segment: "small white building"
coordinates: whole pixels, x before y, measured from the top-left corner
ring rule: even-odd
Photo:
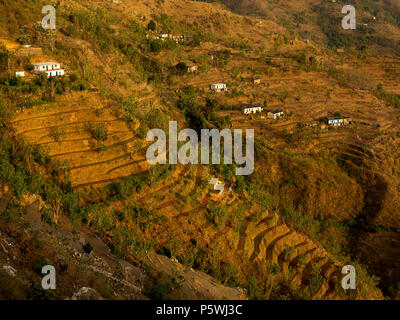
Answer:
[[[283,118],[284,112],[281,110],[272,110],[267,113],[267,117],[270,119],[274,119],[274,120]]]
[[[196,65],[189,65],[188,67],[188,71],[189,73],[193,73],[198,71],[198,66]]]
[[[243,105],[242,108],[242,113],[245,114],[254,114],[258,112],[262,113],[263,109],[261,105],[253,105],[249,104],[247,105]]]
[[[216,92],[227,91],[227,85],[223,83],[218,83],[220,84],[211,84],[210,86],[211,90]]]
[[[20,72],[15,72],[15,77],[24,77],[25,75],[24,76],[24,71],[18,71]]]
[[[34,64],[34,70],[36,74],[40,74],[46,72],[48,76],[48,77],[57,76],[63,76],[64,74],[64,70],[62,69],[61,68],[60,64],[56,62],[40,62],[42,63],[38,63]]]
[[[211,178],[209,182],[210,185],[212,185],[212,187],[210,190],[211,193],[213,194],[217,194],[219,195],[223,193],[224,191],[225,184],[222,182],[217,178]]]
[[[163,33],[159,35],[158,38],[162,40],[166,40],[166,39],[170,38],[170,35],[167,33]]]

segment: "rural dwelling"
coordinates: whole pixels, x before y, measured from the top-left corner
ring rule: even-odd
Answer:
[[[15,72],[15,77],[24,77],[25,76],[23,71],[19,71],[21,72]]]
[[[242,105],[241,110],[242,108],[242,113],[247,115],[248,114],[256,113],[258,112],[262,112],[263,109],[261,105],[254,105],[248,104],[246,105]]]
[[[169,38],[169,34],[167,33],[164,33],[160,34],[158,38],[162,40],[168,39]]]
[[[56,76],[60,76],[64,75],[64,70],[62,69],[61,68],[60,64],[56,62],[40,62],[42,63],[38,63],[34,64],[34,70],[36,74],[47,73],[48,77]]]
[[[196,65],[189,65],[188,67],[188,71],[189,73],[193,73],[198,71],[198,66]]]
[[[222,182],[217,179],[219,178],[211,178],[209,182],[210,185],[212,186],[210,190],[210,193],[214,194],[219,195],[223,194],[224,190],[224,188],[225,184]]]
[[[178,42],[183,41],[185,41],[185,36],[183,35],[171,35],[171,39],[174,41]]]
[[[220,84],[211,84],[210,86],[211,90],[216,92],[227,91],[227,87],[226,84],[222,83],[218,83]]]
[[[267,113],[267,117],[270,119],[274,119],[274,120],[283,118],[284,114],[285,113],[281,110],[272,110]]]
[[[192,40],[192,36],[190,35],[174,35],[166,33],[162,33],[157,37],[162,40],[170,39],[177,42],[189,41]]]
[[[352,123],[351,118],[347,117],[339,116],[337,117],[328,117],[326,121],[326,122],[329,126],[338,127],[344,126],[348,125]]]
[[[253,77],[253,84],[260,84],[261,83],[261,79],[258,77]]]

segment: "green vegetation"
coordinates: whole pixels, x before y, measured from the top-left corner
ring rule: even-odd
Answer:
[[[91,253],[93,249],[92,245],[88,242],[83,245],[83,249],[85,253],[89,254]]]
[[[379,99],[383,100],[384,101],[389,105],[398,108],[400,108],[400,95],[393,93],[389,93],[385,91],[381,85],[378,85],[377,89],[374,91],[374,95]]]
[[[216,227],[220,228],[224,226],[225,224],[226,214],[226,210],[225,208],[213,203],[210,203],[207,207],[207,214],[208,218]]]

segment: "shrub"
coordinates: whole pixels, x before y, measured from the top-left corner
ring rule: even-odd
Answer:
[[[33,266],[33,270],[38,273],[41,274],[42,268],[47,265],[53,265],[52,261],[51,260],[46,258],[47,259],[44,259],[39,262]]]
[[[174,68],[174,73],[181,76],[187,73],[188,67],[185,62],[181,62],[177,64]]]
[[[248,280],[247,283],[246,287],[248,294],[249,299],[252,300],[262,300],[266,297],[265,296],[262,289],[258,284],[258,283],[254,275],[251,275]]]
[[[99,212],[97,212],[93,213],[90,223],[90,225],[94,227],[102,236],[104,236],[113,228],[114,224],[112,220],[103,209]]]
[[[24,66],[24,70],[30,72],[32,72],[34,70],[34,66],[31,64],[25,64]]]
[[[52,128],[51,132],[55,140],[55,141],[60,142],[64,140],[66,136],[65,128],[63,125],[62,127],[58,127]]]
[[[91,134],[93,138],[100,142],[103,142],[107,140],[108,132],[108,130],[105,124],[104,123],[96,124],[91,123],[88,125],[88,129]]]
[[[83,245],[83,249],[85,253],[89,254],[91,253],[93,249],[92,245],[88,242]]]
[[[172,283],[170,281],[162,280],[158,280],[160,281],[153,280],[152,286],[149,290],[145,290],[145,294],[150,298],[156,300],[168,300],[173,287]]]
[[[382,86],[383,85],[378,85],[377,89],[374,91],[374,95],[378,98],[384,101],[388,104],[394,107],[399,108],[400,108],[400,95],[393,93],[389,93],[384,90]]]
[[[141,175],[136,175],[138,176],[133,176],[124,178],[123,180],[119,182],[115,182],[109,185],[105,188],[106,192],[109,196],[111,198],[126,199],[134,193],[135,193],[141,190],[144,185],[144,177]]]
[[[207,207],[207,216],[210,222],[211,222],[218,227],[223,226],[225,223],[226,213],[226,209],[221,206],[218,205],[213,203],[210,203]]]
[[[155,53],[157,53],[161,52],[162,47],[162,43],[161,40],[152,40],[150,43],[150,50]]]
[[[147,29],[153,31],[155,31],[156,27],[156,25],[154,21],[152,19],[147,26]]]

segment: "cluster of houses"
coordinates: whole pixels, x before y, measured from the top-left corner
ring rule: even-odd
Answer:
[[[34,73],[38,75],[45,73],[47,74],[47,77],[62,76],[66,73],[65,72],[63,68],[62,70],[60,63],[56,62],[39,62],[41,63],[36,63],[32,66],[34,66]],[[17,71],[19,72],[15,72],[15,76],[18,77],[24,77],[25,73],[22,71]]]
[[[246,104],[241,106],[242,113],[246,115],[260,113],[263,111],[263,107],[261,105],[257,104]],[[283,110],[279,109],[275,109],[277,110],[272,110],[266,111],[268,120],[269,119],[277,120],[283,118],[284,114]]]
[[[179,35],[175,35],[167,33],[162,33],[157,36],[157,38],[164,41],[168,39],[170,39],[176,42],[179,42],[190,41],[194,38],[190,35],[187,35],[183,34]]]
[[[347,126],[352,124],[353,122],[352,118],[345,116],[329,116],[321,119],[321,121],[325,124],[321,125],[321,129],[325,129],[328,127],[342,127]],[[241,106],[241,110],[244,115],[259,114],[263,113],[263,107],[259,104],[245,104]],[[268,119],[276,120],[283,119],[284,115],[284,111],[280,109],[272,110],[265,111],[266,115]],[[313,127],[318,125],[317,124],[311,124],[307,126]]]
[[[311,128],[315,128],[319,127],[321,130],[325,130],[329,128],[329,127],[333,128],[344,127],[353,124],[354,122],[351,117],[341,116],[330,116],[319,119],[319,122],[310,122],[305,124],[306,126]]]

